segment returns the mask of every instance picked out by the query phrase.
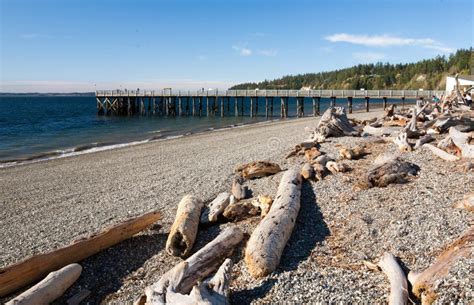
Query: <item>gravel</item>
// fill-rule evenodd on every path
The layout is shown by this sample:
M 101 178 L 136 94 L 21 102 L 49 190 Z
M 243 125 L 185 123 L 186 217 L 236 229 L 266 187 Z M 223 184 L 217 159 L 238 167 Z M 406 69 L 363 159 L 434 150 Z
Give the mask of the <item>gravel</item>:
M 31 255 L 50 250 L 125 219 L 156 209 L 162 211 L 163 219 L 151 229 L 80 262 L 84 269 L 80 278 L 57 303 L 63 303 L 69 297 L 83 289 L 91 290 L 91 294 L 84 303 L 131 303 L 148 286 L 181 260 L 165 254 L 164 245 L 179 201 L 184 194 L 193 193 L 208 202 L 220 192 L 229 190 L 235 165 L 255 160 L 268 160 L 278 162 L 284 168 L 298 164 L 300 159 L 283 159 L 284 155 L 307 135 L 303 129 L 316 123 L 313 118 L 273 123 L 254 125 L 109 151 L 3 169 L 0 170 L 0 206 L 2 213 L 0 220 L 0 266 L 5 266 Z M 460 162 L 448 163 L 423 150 L 401 155 L 403 159 L 418 165 L 421 169 L 418 176 L 405 184 L 390 185 L 385 188 L 360 189 L 359 181 L 378 155 L 385 152 L 396 153 L 395 144 L 379 143 L 371 138 L 344 137 L 330 140 L 320 149 L 335 157 L 341 145 L 349 147 L 364 143 L 371 153 L 362 159 L 343 161 L 354 169 L 349 173 L 330 175 L 320 182 L 307 182 L 303 185 L 301 208 L 293 233 L 283 254 L 279 268 L 269 276 L 256 280 L 250 277 L 243 261 L 244 242 L 233 254 L 234 267 L 230 300 L 236 304 L 290 302 L 386 302 L 390 286 L 383 273 L 370 271 L 362 263 L 363 259 L 376 262 L 384 251 L 389 251 L 399 258 L 405 270 L 422 270 L 431 264 L 441 249 L 459 236 L 473 220 L 467 211 L 452 208 L 452 204 L 473 188 L 474 172 L 464 173 Z M 473 261 L 470 257 L 457 262 L 448 275 L 438 286 L 440 304 L 454 301 L 471 304 L 474 300 L 472 285 Z M 273 176 L 247 182 L 254 195 L 275 194 L 282 172 Z M 220 224 L 200 229 L 195 250 L 212 240 L 226 224 Z M 259 221 L 258 216 L 238 222 L 247 239 Z M 355 114 L 359 119 L 370 118 L 381 113 Z

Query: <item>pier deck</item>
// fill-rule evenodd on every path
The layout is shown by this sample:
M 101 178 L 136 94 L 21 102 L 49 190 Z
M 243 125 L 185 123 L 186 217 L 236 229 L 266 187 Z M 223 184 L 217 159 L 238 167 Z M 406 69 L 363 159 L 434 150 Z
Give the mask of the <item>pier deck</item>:
M 110 90 L 96 91 L 97 109 L 99 114 L 114 114 L 121 115 L 144 114 L 155 114 L 167 116 L 179 116 L 190 115 L 194 116 L 231 115 L 237 116 L 248 115 L 252 117 L 257 116 L 259 101 L 265 99 L 265 117 L 273 117 L 274 99 L 279 99 L 280 117 L 288 117 L 288 100 L 292 98 L 296 99 L 296 117 L 304 117 L 304 99 L 309 97 L 312 101 L 312 116 L 320 115 L 320 98 L 330 98 L 330 106 L 336 106 L 336 99 L 346 99 L 348 111 L 352 112 L 353 99 L 365 99 L 365 107 L 368 112 L 371 98 L 383 99 L 383 108 L 387 107 L 387 99 L 401 99 L 403 106 L 406 99 L 419 99 L 430 98 L 434 95 L 439 96 L 444 95 L 446 91 L 432 90 L 204 90 L 190 91 L 166 89 L 162 90 L 144 90 Z M 233 107 L 230 106 L 233 99 Z

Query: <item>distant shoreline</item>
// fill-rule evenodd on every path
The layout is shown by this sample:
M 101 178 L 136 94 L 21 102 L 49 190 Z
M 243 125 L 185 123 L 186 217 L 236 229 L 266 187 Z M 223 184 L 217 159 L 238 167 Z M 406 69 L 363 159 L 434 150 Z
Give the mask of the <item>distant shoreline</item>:
M 27 96 L 36 97 L 43 96 L 47 97 L 54 96 L 62 96 L 71 97 L 75 96 L 84 97 L 91 97 L 95 96 L 95 92 L 82 92 L 62 93 L 40 93 L 36 92 L 28 93 L 16 93 L 4 92 L 0 92 L 0 97 L 18 97 L 16 96 L 25 97 L 29 97 Z

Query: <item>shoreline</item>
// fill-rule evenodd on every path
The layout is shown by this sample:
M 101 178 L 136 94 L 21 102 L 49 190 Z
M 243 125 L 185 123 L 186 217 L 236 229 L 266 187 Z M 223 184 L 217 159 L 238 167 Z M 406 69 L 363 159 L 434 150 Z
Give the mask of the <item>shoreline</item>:
M 284 122 L 299 119 L 319 118 L 321 116 L 314 116 L 308 115 L 301 118 L 294 117 L 269 119 L 246 123 L 240 123 L 231 125 L 227 125 L 216 128 L 210 127 L 201 129 L 196 131 L 189 131 L 182 133 L 176 133 L 170 132 L 170 134 L 165 136 L 153 136 L 148 138 L 116 143 L 94 143 L 82 144 L 72 147 L 50 151 L 48 151 L 17 159 L 12 159 L 0 160 L 0 171 L 5 168 L 20 166 L 52 160 L 105 151 L 140 145 L 152 142 L 157 142 L 171 140 L 177 138 L 203 134 L 210 132 L 214 132 L 255 125 L 264 125 Z M 372 113 L 380 111 L 382 104 L 372 104 L 372 111 L 366 112 L 362 108 L 354 109 L 353 114 Z

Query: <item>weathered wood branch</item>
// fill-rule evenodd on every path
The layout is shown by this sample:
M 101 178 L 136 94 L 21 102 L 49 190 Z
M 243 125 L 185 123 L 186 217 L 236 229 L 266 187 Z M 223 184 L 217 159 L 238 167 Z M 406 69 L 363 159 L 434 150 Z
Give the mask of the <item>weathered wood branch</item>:
M 400 267 L 395 258 L 391 253 L 385 252 L 379 261 L 378 265 L 386 275 L 388 278 L 391 286 L 390 290 L 389 305 L 402 305 L 407 304 L 408 300 L 408 289 L 406 276 Z
M 233 196 L 226 192 L 222 192 L 224 193 L 219 193 L 215 199 L 206 207 L 204 207 L 200 220 L 201 223 L 206 223 L 213 222 L 217 221 L 219 215 L 221 215 L 230 202 L 230 197 Z
M 368 153 L 365 149 L 365 147 L 357 145 L 358 146 L 356 146 L 352 148 L 347 148 L 345 147 L 339 150 L 339 154 L 341 158 L 352 160 L 352 159 L 356 160 L 368 154 Z
M 412 151 L 412 147 L 411 146 L 409 142 L 408 144 L 407 137 L 408 139 L 407 132 L 404 130 L 402 130 L 399 134 L 393 141 L 398 147 L 399 150 L 403 152 L 408 152 Z
M 406 183 L 408 176 L 416 176 L 419 170 L 418 166 L 414 164 L 401 160 L 397 157 L 384 156 L 382 155 L 374 161 L 373 167 L 368 171 L 367 178 L 367 183 L 369 187 L 385 187 L 390 184 L 395 183 Z
M 428 149 L 434 154 L 440 158 L 446 161 L 455 161 L 459 160 L 459 157 L 453 155 L 448 153 L 443 150 L 440 149 L 433 145 L 429 144 L 424 144 L 423 147 Z
M 227 206 L 222 215 L 229 220 L 234 221 L 239 221 L 252 216 L 259 214 L 259 210 L 257 206 L 253 204 L 252 199 L 246 199 L 238 201 L 234 201 Z
M 142 296 L 143 303 L 150 304 L 166 304 L 168 301 L 167 297 L 169 289 L 172 289 L 173 293 L 188 294 L 194 286 L 212 273 L 226 258 L 230 256 L 234 248 L 240 243 L 243 238 L 243 233 L 237 226 L 233 225 L 227 227 L 213 240 L 197 252 L 164 274 L 158 282 L 146 288 L 144 299 Z
M 245 186 L 243 186 L 244 181 L 242 177 L 238 175 L 236 175 L 233 180 L 232 187 L 232 194 L 235 198 L 237 200 L 241 200 L 246 198 L 248 194 L 248 188 Z
M 431 136 L 432 135 L 427 134 L 416 141 L 415 146 L 414 148 L 417 149 L 421 148 L 424 144 L 432 142 L 436 139 Z
M 0 270 L 0 296 L 4 296 L 37 280 L 45 276 L 50 272 L 57 270 L 69 264 L 81 261 L 86 258 L 131 237 L 137 233 L 147 228 L 161 218 L 161 214 L 157 212 L 152 212 L 115 225 L 96 234 L 88 237 L 83 238 L 65 247 L 46 253 L 34 256 Z
M 200 220 L 201 210 L 203 206 L 203 202 L 198 198 L 192 195 L 185 195 L 179 203 L 174 222 L 170 230 L 166 244 L 166 251 L 173 256 L 184 257 L 188 256 L 194 244 L 196 237 Z
M 64 294 L 64 293 L 79 277 L 82 271 L 82 267 L 77 262 L 66 266 L 56 271 L 49 273 L 47 277 L 32 287 L 8 302 L 4 305 L 25 305 L 44 304 L 48 304 L 55 300 Z
M 412 286 L 412 291 L 415 296 L 421 299 L 423 304 L 431 304 L 436 299 L 435 282 L 447 275 L 452 265 L 462 257 L 472 256 L 472 253 L 474 245 L 474 227 L 471 226 L 463 235 L 451 244 L 438 256 L 433 264 L 422 272 L 415 272 L 413 271 L 408 274 L 408 279 Z
M 471 192 L 464 195 L 463 199 L 454 204 L 454 207 L 457 208 L 464 209 L 471 212 L 474 212 L 474 192 Z
M 286 171 L 280 182 L 276 196 L 270 211 L 253 232 L 247 244 L 245 252 L 245 261 L 250 273 L 254 277 L 261 277 L 270 273 L 276 269 L 279 263 L 284 248 L 292 232 L 300 207 L 300 202 L 302 178 L 297 168 Z

